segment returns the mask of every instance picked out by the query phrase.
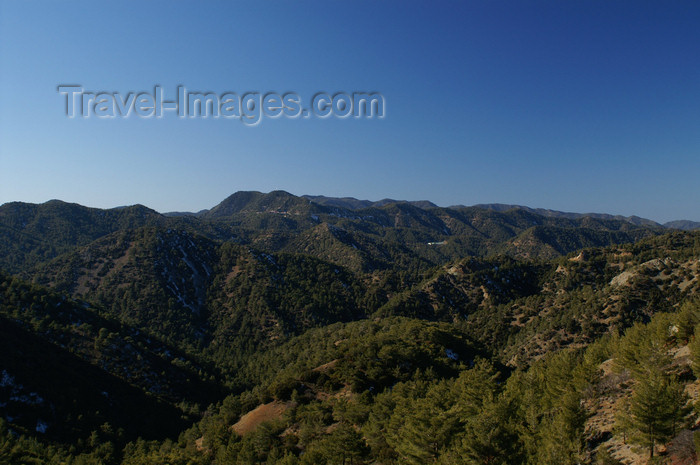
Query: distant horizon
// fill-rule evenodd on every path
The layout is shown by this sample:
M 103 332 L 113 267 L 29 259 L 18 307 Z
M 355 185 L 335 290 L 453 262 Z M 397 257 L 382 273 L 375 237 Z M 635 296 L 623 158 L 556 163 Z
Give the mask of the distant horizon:
M 408 199 L 389 196 L 380 198 L 376 200 L 348 195 L 338 196 L 323 194 L 296 194 L 283 189 L 275 189 L 264 191 L 253 189 L 237 190 L 225 196 L 211 206 L 197 209 L 158 209 L 144 202 L 139 202 L 109 206 L 91 205 L 85 202 L 53 198 L 42 201 L 11 200 L 0 203 L 0 207 L 10 203 L 22 203 L 40 205 L 53 201 L 79 205 L 83 207 L 106 210 L 125 208 L 136 206 L 143 206 L 164 215 L 172 213 L 195 214 L 211 210 L 230 196 L 240 192 L 254 192 L 264 194 L 279 191 L 285 192 L 296 197 L 322 197 L 332 199 L 349 199 L 358 201 L 375 203 L 383 201 L 407 202 L 411 203 L 428 202 L 435 204 L 436 208 L 471 207 L 480 207 L 492 205 L 507 206 L 515 208 L 527 208 L 535 210 L 543 210 L 567 214 L 586 215 L 607 215 L 618 217 L 630 218 L 634 217 L 655 222 L 661 225 L 676 221 L 688 221 L 700 223 L 700 219 L 684 218 L 675 218 L 663 221 L 637 214 L 615 213 L 604 211 L 583 211 L 565 210 L 541 206 L 537 206 L 503 202 L 485 202 L 469 203 L 459 202 L 446 205 L 440 204 L 430 199 Z
M 210 2 L 125 1 L 111 10 L 84 0 L 69 5 L 50 1 L 0 2 L 0 202 L 21 199 L 32 202 L 55 198 L 102 207 L 142 203 L 160 211 L 199 211 L 237 190 L 320 192 L 333 197 L 428 199 L 438 205 L 500 203 L 571 212 L 596 212 L 653 219 L 661 223 L 685 218 L 700 219 L 700 62 L 696 58 L 700 41 L 700 2 L 518 2 L 511 0 L 451 2 L 386 1 Z M 364 117 L 354 110 L 375 108 Z M 367 101 L 375 95 L 376 108 Z

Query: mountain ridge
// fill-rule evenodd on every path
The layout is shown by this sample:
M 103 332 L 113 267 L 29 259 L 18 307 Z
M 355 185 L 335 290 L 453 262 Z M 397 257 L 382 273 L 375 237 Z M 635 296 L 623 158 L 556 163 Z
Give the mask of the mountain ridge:
M 218 208 L 219 217 L 222 209 L 221 204 L 233 198 L 250 197 L 263 197 L 267 195 L 283 193 L 292 197 L 307 199 L 320 206 L 333 207 L 354 211 L 375 207 L 381 207 L 391 204 L 409 204 L 423 209 L 442 208 L 460 209 L 465 208 L 478 208 L 502 212 L 515 209 L 525 210 L 543 216 L 549 217 L 576 218 L 589 217 L 603 219 L 614 219 L 628 222 L 636 225 L 655 226 L 671 229 L 689 230 L 700 229 L 700 222 L 682 219 L 669 221 L 662 223 L 635 215 L 619 215 L 591 212 L 586 213 L 572 212 L 514 204 L 490 203 L 485 203 L 470 205 L 458 204 L 442 207 L 429 200 L 419 200 L 415 201 L 386 198 L 376 201 L 369 200 L 352 197 L 338 197 L 306 194 L 298 196 L 284 191 L 277 190 L 266 193 L 255 191 L 237 191 L 226 199 L 210 209 L 204 209 L 197 212 L 185 212 L 177 211 L 161 213 L 165 216 L 212 216 L 209 212 Z
M 589 217 L 603 219 L 614 219 L 628 222 L 636 225 L 655 226 L 671 229 L 688 230 L 700 229 L 700 222 L 686 219 L 673 220 L 662 223 L 635 215 L 619 215 L 591 212 L 586 213 L 572 212 L 514 204 L 486 203 L 470 205 L 458 204 L 442 207 L 429 200 L 399 200 L 388 198 L 375 201 L 350 197 L 338 197 L 306 194 L 298 196 L 282 190 L 274 190 L 267 193 L 259 191 L 236 191 L 213 207 L 208 209 L 203 209 L 196 212 L 180 211 L 159 212 L 141 204 L 127 205 L 103 209 L 92 207 L 87 207 L 77 203 L 66 202 L 58 199 L 52 199 L 42 203 L 30 203 L 19 201 L 11 201 L 0 205 L 0 209 L 14 205 L 34 206 L 63 204 L 64 205 L 102 211 L 115 211 L 133 209 L 143 209 L 165 217 L 203 217 L 212 218 L 225 216 L 229 214 L 239 212 L 247 207 L 261 207 L 260 202 L 274 197 L 292 199 L 306 199 L 321 207 L 334 207 L 352 211 L 395 204 L 408 204 L 422 209 L 443 208 L 457 209 L 470 208 L 477 208 L 502 212 L 517 209 L 528 211 L 546 217 L 578 218 Z M 279 207 L 285 206 L 282 202 Z
M 442 464 L 471 451 L 485 423 L 505 426 L 498 441 L 510 445 L 499 464 L 598 463 L 596 456 L 621 439 L 607 424 L 584 425 L 587 413 L 609 418 L 614 412 L 591 403 L 594 389 L 613 389 L 618 397 L 629 397 L 627 375 L 602 382 L 594 370 L 609 358 L 648 353 L 630 346 L 620 353 L 618 342 L 650 321 L 657 321 L 658 347 L 684 344 L 700 319 L 700 309 L 674 314 L 700 295 L 700 232 L 679 231 L 605 215 L 580 216 L 504 206 L 443 208 L 398 201 L 353 210 L 277 191 L 236 193 L 201 215 L 163 215 L 141 206 L 102 210 L 56 201 L 40 205 L 13 204 L 0 207 L 0 363 L 0 463 L 4 460 L 3 442 L 19 452 L 39 454 L 34 463 L 96 463 L 132 465 L 147 463 L 254 463 L 311 465 L 341 463 L 349 446 L 357 464 L 435 463 L 434 432 L 444 423 L 448 428 L 440 433 Z M 255 421 L 244 432 L 234 426 L 267 410 L 269 422 Z M 576 462 L 561 461 L 562 454 L 583 454 Z M 698 385 L 685 370 L 681 383 Z M 12 455 L 8 463 L 33 463 Z M 139 425 L 140 414 L 154 420 Z
M 368 207 L 354 210 L 331 204 L 322 205 L 284 191 L 265 192 L 241 191 L 233 194 L 209 210 L 194 214 L 178 214 L 164 215 L 140 205 L 104 210 L 56 201 L 39 204 L 9 203 L 0 207 L 0 269 L 16 273 L 117 231 L 145 226 L 153 226 L 187 230 L 201 234 L 215 241 L 230 240 L 272 252 L 308 252 L 320 258 L 365 269 L 388 266 L 395 260 L 437 264 L 466 255 L 484 255 L 502 253 L 524 256 L 542 255 L 550 258 L 582 247 L 635 241 L 643 237 L 666 231 L 661 225 L 632 222 L 607 216 L 545 215 L 531 209 L 492 209 L 476 207 L 447 208 L 412 202 L 376 202 Z M 324 233 L 316 227 L 325 223 L 329 226 Z

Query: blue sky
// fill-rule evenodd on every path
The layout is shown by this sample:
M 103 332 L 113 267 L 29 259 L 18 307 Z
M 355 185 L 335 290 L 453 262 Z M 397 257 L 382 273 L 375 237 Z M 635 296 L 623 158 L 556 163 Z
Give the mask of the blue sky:
M 160 211 L 208 209 L 236 190 L 286 190 L 292 193 L 365 198 L 429 199 L 440 205 L 501 202 L 572 211 L 639 215 L 657 220 L 700 219 L 700 8 L 696 2 L 516 1 L 416 2 L 407 1 L 183 2 L 17 2 L 0 0 L 0 201 L 41 202 L 55 198 L 100 208 L 140 203 Z M 158 83 L 170 98 L 181 83 L 191 90 L 223 92 L 296 92 L 305 99 L 317 92 L 377 91 L 387 99 L 384 119 L 264 119 L 254 128 L 230 119 L 131 118 L 67 118 L 64 113 L 65 99 L 55 89 L 61 84 L 80 84 L 87 90 L 127 93 L 149 91 Z

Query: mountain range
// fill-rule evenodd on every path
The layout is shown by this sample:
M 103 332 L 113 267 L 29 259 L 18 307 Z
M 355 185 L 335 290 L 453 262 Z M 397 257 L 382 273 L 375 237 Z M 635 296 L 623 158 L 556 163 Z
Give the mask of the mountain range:
M 650 340 L 676 361 L 658 366 L 665 376 L 675 376 L 689 392 L 700 385 L 693 373 L 691 336 L 700 314 L 700 231 L 687 231 L 692 224 L 661 225 L 641 218 L 575 214 L 499 204 L 442 208 L 428 202 L 366 201 L 274 193 L 236 192 L 212 209 L 196 213 L 161 214 L 141 205 L 102 210 L 54 200 L 40 205 L 17 202 L 0 205 L 0 462 L 151 463 L 484 463 L 486 453 L 502 458 L 491 463 L 598 463 L 608 452 L 628 463 L 642 463 L 642 455 L 628 449 L 612 419 L 633 397 L 642 378 L 636 372 L 650 352 L 639 344 Z M 490 439 L 481 437 L 477 424 L 497 421 L 501 426 Z M 684 409 L 674 434 L 667 437 L 675 441 L 692 421 Z M 503 450 L 483 449 L 502 440 Z
M 309 252 L 321 258 L 337 259 L 343 264 L 366 269 L 384 266 L 398 254 L 431 264 L 468 255 L 487 255 L 494 252 L 522 256 L 536 254 L 550 258 L 582 247 L 630 241 L 661 232 L 664 228 L 654 223 L 616 218 L 548 213 L 525 208 L 435 207 L 427 208 L 425 203 L 390 202 L 358 209 L 350 209 L 334 205 L 333 199 L 325 199 L 322 204 L 281 191 L 265 194 L 254 192 L 237 192 L 213 208 L 196 214 L 162 215 L 141 205 L 104 210 L 53 201 L 39 205 L 16 202 L 0 205 L 0 229 L 2 236 L 0 266 L 10 272 L 17 272 L 28 265 L 57 256 L 73 247 L 83 245 L 116 230 L 148 225 L 184 228 L 198 232 L 214 240 L 229 240 L 277 251 Z M 388 247 L 387 242 L 398 242 L 402 247 Z M 319 250 L 324 245 L 335 250 Z
M 649 219 L 633 216 L 612 215 L 603 213 L 582 213 L 564 212 L 555 210 L 507 204 L 494 203 L 492 204 L 477 204 L 472 207 L 502 212 L 516 209 L 528 211 L 542 216 L 574 219 L 578 218 L 587 217 L 602 219 L 612 219 L 626 221 L 636 225 L 655 226 L 661 226 L 671 229 L 689 230 L 700 229 L 700 222 L 685 220 L 670 221 L 662 224 Z M 396 203 L 407 204 L 425 209 L 440 208 L 436 204 L 427 200 L 414 201 L 398 200 L 386 198 L 378 201 L 362 200 L 351 197 L 329 197 L 321 195 L 304 195 L 300 197 L 319 205 L 336 207 L 347 210 L 359 210 L 374 207 L 379 207 Z M 239 192 L 235 194 L 236 200 L 244 202 L 261 198 L 267 195 L 259 192 Z M 204 216 L 209 210 L 205 209 L 198 212 L 165 212 L 164 216 Z M 470 207 L 461 204 L 448 207 L 454 209 L 462 209 Z

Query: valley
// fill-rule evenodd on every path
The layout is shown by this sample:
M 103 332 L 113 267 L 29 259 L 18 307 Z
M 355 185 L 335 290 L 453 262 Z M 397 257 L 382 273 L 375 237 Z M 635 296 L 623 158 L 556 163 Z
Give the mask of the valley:
M 455 464 L 644 463 L 651 452 L 677 464 L 693 461 L 700 347 L 694 341 L 700 319 L 700 235 L 689 222 L 666 226 L 645 219 L 567 213 L 505 205 L 439 207 L 430 202 L 370 201 L 273 193 L 237 192 L 207 211 L 162 214 L 141 205 L 103 210 L 53 200 L 44 204 L 6 203 L 0 209 L 0 463 L 215 464 L 231 463 L 304 464 Z M 639 411 L 645 391 L 663 400 L 652 413 Z

